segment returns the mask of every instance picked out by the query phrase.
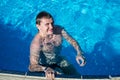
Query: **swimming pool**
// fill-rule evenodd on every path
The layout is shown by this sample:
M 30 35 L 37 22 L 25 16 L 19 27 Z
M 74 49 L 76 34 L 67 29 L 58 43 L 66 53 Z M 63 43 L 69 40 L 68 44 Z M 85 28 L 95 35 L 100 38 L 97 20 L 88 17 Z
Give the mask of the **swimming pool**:
M 33 37 L 36 33 L 37 32 L 35 24 L 35 18 L 38 12 L 44 10 L 50 12 L 53 16 L 56 24 L 63 26 L 73 38 L 75 38 L 81 46 L 82 49 L 86 58 L 87 62 L 86 66 L 82 67 L 79 67 L 76 63 L 74 59 L 75 59 L 76 52 L 75 51 L 71 45 L 65 41 L 63 43 L 63 47 L 62 54 L 68 58 L 75 66 L 82 75 L 120 75 L 120 68 L 119 70 L 120 64 L 120 58 L 119 60 L 120 54 L 120 4 L 120 0 L 61 0 L 63 1 L 57 0 L 50 0 L 52 1 L 44 0 L 34 0 L 36 1 L 30 0 L 2 0 L 0 6 L 0 52 L 0 69 L 3 70 L 23 71 L 24 72 L 28 71 L 29 57 L 29 46 L 31 41 Z M 69 53 L 64 53 L 67 52 Z

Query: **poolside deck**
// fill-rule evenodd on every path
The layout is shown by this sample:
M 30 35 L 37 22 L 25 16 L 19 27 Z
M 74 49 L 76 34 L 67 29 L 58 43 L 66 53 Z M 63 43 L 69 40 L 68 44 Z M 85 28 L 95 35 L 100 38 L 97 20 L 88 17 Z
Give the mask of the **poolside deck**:
M 26 74 L 22 75 L 24 74 L 17 74 L 5 73 L 1 72 L 3 73 L 0 72 L 0 80 L 46 80 L 46 78 L 42 76 L 31 76 Z M 109 76 L 109 78 L 82 78 L 84 77 L 78 78 L 64 78 L 58 77 L 54 79 L 56 80 L 120 80 L 120 77 L 113 77 Z

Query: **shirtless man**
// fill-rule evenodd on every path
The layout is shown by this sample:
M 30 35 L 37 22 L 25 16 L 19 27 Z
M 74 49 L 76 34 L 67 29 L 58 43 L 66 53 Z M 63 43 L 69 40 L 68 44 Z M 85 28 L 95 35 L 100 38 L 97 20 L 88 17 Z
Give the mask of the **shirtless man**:
M 37 15 L 36 20 L 36 25 L 38 29 L 38 32 L 34 38 L 31 43 L 30 50 L 30 61 L 29 70 L 33 72 L 34 71 L 44 71 L 45 73 L 46 78 L 50 80 L 54 80 L 54 74 L 69 74 L 74 75 L 79 73 L 75 70 L 75 69 L 66 59 L 61 56 L 60 55 L 62 41 L 62 37 L 63 37 L 76 49 L 77 53 L 76 59 L 77 63 L 81 66 L 84 66 L 85 64 L 85 60 L 83 56 L 82 55 L 81 49 L 80 48 L 78 44 L 64 29 L 59 26 L 56 26 L 52 23 L 54 23 L 53 18 L 50 14 L 44 11 L 42 12 L 41 12 Z M 80 60 L 81 62 L 81 63 L 79 62 Z

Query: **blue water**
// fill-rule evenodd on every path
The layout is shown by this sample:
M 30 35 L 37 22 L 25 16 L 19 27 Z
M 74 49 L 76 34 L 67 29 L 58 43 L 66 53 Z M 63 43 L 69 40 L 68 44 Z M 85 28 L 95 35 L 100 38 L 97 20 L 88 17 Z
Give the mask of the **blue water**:
M 30 43 L 33 37 L 37 32 L 37 30 L 35 24 L 35 18 L 38 13 L 43 10 L 50 12 L 53 16 L 55 21 L 55 24 L 63 26 L 73 38 L 77 40 L 81 47 L 83 51 L 86 58 L 87 62 L 86 66 L 82 67 L 79 67 L 75 61 L 75 58 L 76 52 L 72 46 L 65 40 L 64 40 L 63 44 L 62 55 L 66 56 L 67 58 L 76 68 L 82 75 L 120 75 L 120 0 L 49 0 L 1 0 L 0 3 L 0 70 L 4 70 L 21 71 L 25 72 L 28 71 L 29 57 L 29 49 Z

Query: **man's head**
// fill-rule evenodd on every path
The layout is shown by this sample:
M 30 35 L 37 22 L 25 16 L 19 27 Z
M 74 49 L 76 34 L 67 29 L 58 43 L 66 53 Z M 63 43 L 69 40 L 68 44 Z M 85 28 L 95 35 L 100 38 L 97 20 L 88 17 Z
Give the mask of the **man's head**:
M 41 33 L 46 35 L 49 34 L 53 34 L 53 19 L 51 15 L 51 14 L 48 13 L 44 11 L 42 12 L 41 12 L 37 15 L 36 20 L 36 25 L 38 29 Z

